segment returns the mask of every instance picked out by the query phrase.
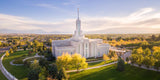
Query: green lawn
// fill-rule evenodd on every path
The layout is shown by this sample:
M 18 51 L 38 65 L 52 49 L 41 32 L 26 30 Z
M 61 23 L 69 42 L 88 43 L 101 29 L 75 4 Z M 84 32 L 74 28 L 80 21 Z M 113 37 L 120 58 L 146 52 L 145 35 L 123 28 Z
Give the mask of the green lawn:
M 28 50 L 26 51 L 20 51 L 14 52 L 14 53 L 9 55 L 8 57 L 4 57 L 3 62 L 3 64 L 8 71 L 17 78 L 19 79 L 23 79 L 27 77 L 28 72 L 28 68 L 24 66 L 16 66 L 10 65 L 10 61 L 14 60 L 15 58 L 19 58 L 23 56 L 28 54 Z
M 0 70 L 0 80 L 7 80 L 7 79 Z M 3 54 L 0 55 L 0 56 L 1 57 Z
M 104 67 L 95 69 L 87 70 L 77 73 L 76 72 L 72 73 L 67 73 L 70 74 L 70 79 L 68 80 L 160 80 L 160 73 L 153 71 L 143 69 L 128 65 L 125 65 L 126 69 L 125 67 L 125 71 L 121 72 L 117 71 L 115 65 L 111 65 Z

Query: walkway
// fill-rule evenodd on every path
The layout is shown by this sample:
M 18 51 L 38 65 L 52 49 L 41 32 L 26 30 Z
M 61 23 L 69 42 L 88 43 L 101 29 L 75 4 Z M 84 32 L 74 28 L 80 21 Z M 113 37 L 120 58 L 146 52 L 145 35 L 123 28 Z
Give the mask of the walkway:
M 17 78 L 12 75 L 12 74 L 7 71 L 3 65 L 2 61 L 5 55 L 5 54 L 1 57 L 0 62 L 0 69 L 4 75 L 8 80 L 19 80 Z
M 144 69 L 155 71 L 156 71 L 160 72 L 160 70 L 157 70 L 153 68 L 148 68 L 142 65 L 143 66 L 139 67 L 137 64 L 133 64 L 133 65 L 130 63 L 129 64 L 131 65 L 137 67 Z M 159 66 L 159 68 L 160 68 L 160 67 Z
M 37 52 L 36 55 L 32 57 L 28 57 L 24 59 L 23 58 L 23 62 L 27 60 L 28 59 L 39 57 L 45 58 L 44 57 L 44 56 L 37 55 L 39 54 Z
M 99 68 L 110 65 L 117 63 L 117 62 L 118 61 L 114 62 L 102 65 L 93 67 L 85 68 L 87 69 L 80 69 L 79 71 L 87 70 L 92 69 Z M 72 70 L 68 71 L 65 71 L 69 73 L 70 72 L 77 72 L 77 70 Z

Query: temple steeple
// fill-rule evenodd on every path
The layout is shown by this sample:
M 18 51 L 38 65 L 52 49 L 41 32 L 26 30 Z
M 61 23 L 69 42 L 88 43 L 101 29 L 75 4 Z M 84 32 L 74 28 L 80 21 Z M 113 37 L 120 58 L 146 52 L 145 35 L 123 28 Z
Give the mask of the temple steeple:
M 77 10 L 77 17 L 78 17 L 76 21 L 76 35 L 79 36 L 81 35 L 81 22 L 79 18 L 79 7 Z
M 81 29 L 81 22 L 79 16 L 79 8 L 77 8 L 77 16 L 76 25 L 76 29 L 74 34 L 74 38 L 78 38 L 76 39 L 81 38 L 83 37 L 83 35 Z
M 77 8 L 77 14 L 79 20 L 79 8 Z

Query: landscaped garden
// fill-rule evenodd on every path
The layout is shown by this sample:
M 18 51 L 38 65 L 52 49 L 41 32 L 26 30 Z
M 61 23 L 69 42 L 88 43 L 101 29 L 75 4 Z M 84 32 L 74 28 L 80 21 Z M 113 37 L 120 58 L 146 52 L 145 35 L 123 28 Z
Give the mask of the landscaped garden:
M 77 73 L 78 72 L 67 73 L 70 74 L 69 80 L 160 80 L 160 73 L 153 71 L 147 70 L 132 66 L 126 64 L 125 67 L 125 71 L 120 72 L 116 70 L 116 66 L 115 65 L 111 65 L 95 69 L 85 70 L 81 72 Z
M 19 79 L 23 79 L 27 77 L 28 72 L 28 68 L 25 66 L 24 65 L 20 66 L 11 65 L 10 62 L 13 60 L 20 58 L 20 60 L 24 59 L 20 57 L 25 57 L 23 56 L 27 57 L 29 51 L 28 50 L 26 51 L 17 51 L 11 54 L 7 57 L 4 57 L 3 62 L 4 67 L 9 71 L 7 72 L 9 72 L 17 78 Z M 33 56 L 35 54 L 34 52 Z
M 94 69 L 86 70 L 79 72 L 75 72 L 67 73 L 69 76 L 69 80 L 160 80 L 160 73 L 153 71 L 142 69 L 137 67 L 131 66 L 128 64 L 125 65 L 125 70 L 121 72 L 116 70 L 117 66 L 116 64 L 114 65 L 110 65 L 103 67 Z M 3 62 L 3 64 L 8 71 L 17 78 L 21 80 L 27 80 L 28 75 L 29 71 L 29 68 L 23 65 L 21 66 L 15 66 L 10 64 L 11 61 L 15 60 L 17 62 L 15 63 L 21 62 L 24 58 L 29 57 L 28 53 L 29 53 L 28 49 L 27 51 L 17 51 L 11 54 L 7 57 L 4 57 Z M 102 61 L 98 62 L 88 63 L 88 67 L 93 67 L 102 65 L 110 63 L 114 61 L 115 60 L 105 60 L 107 61 Z M 40 59 L 38 58 L 32 58 L 25 61 L 33 61 L 35 59 Z M 6 80 L 6 78 L 2 75 L 1 75 L 0 76 L 1 79 Z M 33 56 L 36 54 L 34 53 L 31 55 L 29 56 Z M 74 67 L 73 69 L 75 69 Z M 1 72 L 0 73 L 1 74 L 2 74 Z M 1 77 L 2 76 L 2 78 Z

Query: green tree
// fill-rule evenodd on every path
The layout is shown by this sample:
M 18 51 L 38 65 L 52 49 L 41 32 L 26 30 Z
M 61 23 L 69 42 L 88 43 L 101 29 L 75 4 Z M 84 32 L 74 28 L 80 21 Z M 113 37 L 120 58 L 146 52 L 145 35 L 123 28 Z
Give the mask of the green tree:
M 118 60 L 117 66 L 117 70 L 120 71 L 124 71 L 125 70 L 125 66 L 124 59 L 123 61 L 120 57 Z
M 46 67 L 46 69 L 49 65 L 48 61 L 46 59 L 42 58 L 40 58 L 39 61 L 39 65 L 42 67 Z
M 47 78 L 47 71 L 45 67 L 43 67 L 42 69 L 41 67 L 41 72 L 39 74 L 39 79 L 37 80 L 46 80 Z
M 67 80 L 68 78 L 68 77 L 65 71 L 65 68 L 61 68 L 58 75 L 58 80 L 64 80 L 62 79 Z
M 28 74 L 28 79 L 31 80 L 38 80 L 40 69 L 40 68 L 39 64 L 37 60 L 34 60 L 32 64 L 30 66 L 30 70 Z
M 51 75 L 53 79 L 56 79 L 58 75 L 58 69 L 56 64 L 52 64 L 51 67 L 50 65 L 48 70 L 50 77 Z

